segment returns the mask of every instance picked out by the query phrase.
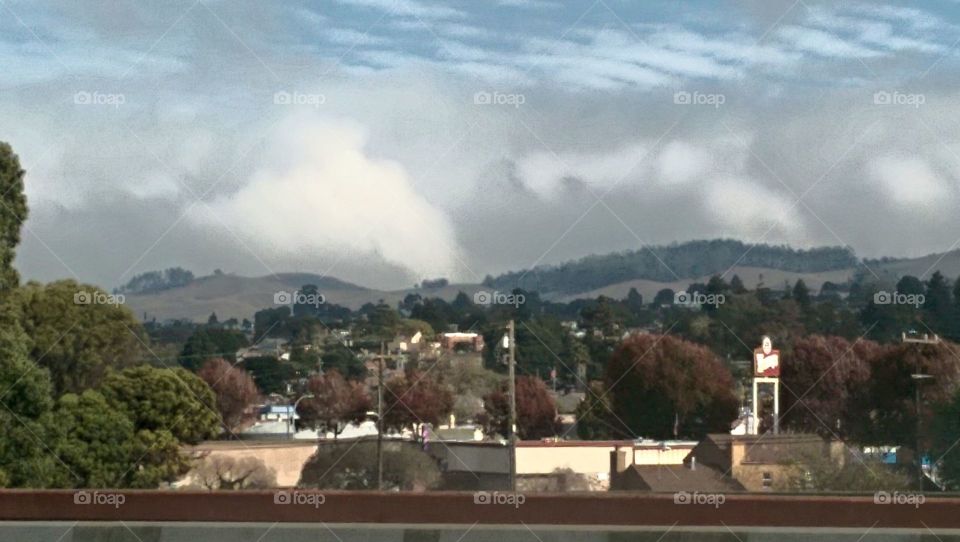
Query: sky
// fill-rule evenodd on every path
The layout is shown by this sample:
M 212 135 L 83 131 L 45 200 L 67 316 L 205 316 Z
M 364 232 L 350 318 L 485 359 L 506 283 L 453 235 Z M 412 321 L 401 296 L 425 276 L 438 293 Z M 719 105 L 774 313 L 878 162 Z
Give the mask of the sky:
M 144 271 L 180 266 L 205 276 L 215 269 L 251 276 L 303 270 L 380 288 L 402 288 L 435 276 L 473 283 L 490 274 L 645 246 L 722 237 L 769 244 L 850 246 L 861 256 L 916 256 L 960 247 L 960 86 L 960 4 L 944 0 L 912 3 L 785 1 L 704 2 L 511 0 L 470 1 L 400 0 L 112 2 L 0 0 L 0 139 L 12 144 L 25 170 L 30 211 L 16 263 L 25 279 L 73 278 L 111 288 Z

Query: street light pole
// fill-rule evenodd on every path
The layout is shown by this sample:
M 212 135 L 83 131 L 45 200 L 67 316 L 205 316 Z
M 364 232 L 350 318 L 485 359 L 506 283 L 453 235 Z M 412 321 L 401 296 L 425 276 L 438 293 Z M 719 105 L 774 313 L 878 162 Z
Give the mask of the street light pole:
M 286 432 L 287 440 L 291 440 L 291 425 L 293 422 L 293 418 L 296 414 L 298 405 L 302 400 L 316 397 L 312 394 L 304 394 L 296 400 L 293 406 L 292 411 L 288 413 L 286 421 L 287 421 L 286 426 L 287 431 Z
M 916 372 L 910 375 L 915 384 L 915 403 L 916 425 L 916 439 L 915 452 L 917 464 L 918 484 L 918 490 L 923 491 L 923 482 L 924 476 L 922 454 L 921 448 L 922 418 L 920 410 L 921 406 L 921 385 L 924 380 L 933 379 L 933 375 L 921 373 L 920 358 L 919 354 L 916 359 Z M 939 336 L 935 335 L 931 338 L 926 333 L 922 337 L 911 337 L 904 333 L 902 335 L 902 342 L 907 343 L 912 343 L 920 345 L 927 344 L 935 345 L 940 342 Z
M 383 363 L 385 352 L 385 342 L 381 341 L 380 355 L 378 359 L 377 413 L 377 487 L 378 491 L 382 491 L 383 487 L 383 456 L 382 452 L 383 438 L 383 411 L 382 407 L 383 391 Z
M 508 382 L 509 404 L 509 417 L 508 440 L 509 448 L 510 480 L 511 488 L 515 493 L 516 489 L 516 399 L 515 376 L 515 324 L 512 318 L 508 324 Z

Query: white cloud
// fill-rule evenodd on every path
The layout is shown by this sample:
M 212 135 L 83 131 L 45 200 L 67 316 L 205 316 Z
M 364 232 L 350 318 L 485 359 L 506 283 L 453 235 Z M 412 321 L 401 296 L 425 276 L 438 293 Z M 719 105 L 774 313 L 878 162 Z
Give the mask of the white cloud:
M 332 43 L 351 46 L 368 45 L 384 45 L 391 42 L 385 38 L 373 35 L 369 31 L 363 32 L 348 28 L 325 27 L 321 35 L 326 39 Z
M 526 188 L 543 197 L 551 197 L 557 194 L 565 179 L 573 179 L 584 183 L 592 187 L 608 188 L 624 181 L 625 177 L 635 174 L 634 170 L 642 161 L 646 153 L 646 145 L 635 143 L 605 152 L 587 153 L 574 152 L 557 154 L 549 151 L 539 151 L 533 152 L 517 160 L 518 173 Z
M 436 19 L 459 18 L 465 15 L 462 11 L 438 4 L 430 4 L 413 0 L 336 0 L 343 4 L 380 10 L 395 16 L 409 16 L 427 19 Z
M 534 9 L 558 9 L 563 6 L 559 3 L 548 0 L 498 0 L 497 5 L 505 7 L 521 8 Z
M 668 185 L 682 185 L 703 175 L 708 172 L 713 162 L 711 154 L 703 149 L 683 141 L 670 141 L 663 149 L 657 158 L 658 180 Z
M 796 49 L 823 57 L 836 58 L 867 58 L 881 56 L 880 52 L 852 41 L 828 32 L 816 29 L 793 25 L 786 25 L 777 30 L 777 34 Z
M 949 183 L 937 174 L 925 160 L 916 157 L 897 155 L 890 155 L 877 158 L 866 167 L 868 172 L 893 207 L 905 206 L 919 208 L 930 208 L 939 207 L 949 203 L 948 197 L 951 192 Z
M 289 121 L 279 132 L 285 134 L 281 140 L 273 143 L 273 154 L 245 186 L 232 195 L 220 197 L 210 204 L 212 212 L 248 242 L 255 253 L 274 258 L 315 253 L 319 260 L 314 264 L 321 270 L 345 254 L 355 257 L 378 256 L 387 262 L 411 270 L 419 276 L 456 276 L 456 242 L 448 218 L 414 189 L 406 172 L 398 163 L 370 158 L 365 152 L 366 134 L 357 125 L 340 121 L 303 118 Z M 201 224 L 216 220 L 197 212 L 192 218 Z
M 703 205 L 708 214 L 728 233 L 749 240 L 763 239 L 767 242 L 789 240 L 793 245 L 805 245 L 804 227 L 792 198 L 779 195 L 755 181 L 741 178 L 730 177 L 718 179 L 704 188 Z

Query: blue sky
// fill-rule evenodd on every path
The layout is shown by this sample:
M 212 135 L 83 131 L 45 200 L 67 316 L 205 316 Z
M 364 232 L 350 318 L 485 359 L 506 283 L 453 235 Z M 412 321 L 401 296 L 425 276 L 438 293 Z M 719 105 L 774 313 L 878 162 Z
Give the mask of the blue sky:
M 45 280 L 71 276 L 113 287 L 139 271 L 181 264 L 201 274 L 220 268 L 253 276 L 302 269 L 378 286 L 399 287 L 436 275 L 472 282 L 490 273 L 649 244 L 727 236 L 751 242 L 852 246 L 862 255 L 915 255 L 956 248 L 960 231 L 954 210 L 960 201 L 960 141 L 957 134 L 958 5 L 951 2 L 895 3 L 784 1 L 734 3 L 517 0 L 450 2 L 419 0 L 336 0 L 320 2 L 44 2 L 0 0 L 0 135 L 22 155 L 32 209 L 18 263 L 26 277 Z

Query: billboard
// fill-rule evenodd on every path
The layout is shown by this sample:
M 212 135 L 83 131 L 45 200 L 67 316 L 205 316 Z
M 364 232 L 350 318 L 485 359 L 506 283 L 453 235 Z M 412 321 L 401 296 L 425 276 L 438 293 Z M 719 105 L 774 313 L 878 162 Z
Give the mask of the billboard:
M 754 373 L 756 377 L 769 377 L 780 378 L 780 354 L 779 350 L 774 350 L 772 346 L 772 342 L 769 336 L 764 336 L 760 347 L 754 350 Z

